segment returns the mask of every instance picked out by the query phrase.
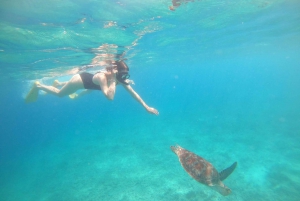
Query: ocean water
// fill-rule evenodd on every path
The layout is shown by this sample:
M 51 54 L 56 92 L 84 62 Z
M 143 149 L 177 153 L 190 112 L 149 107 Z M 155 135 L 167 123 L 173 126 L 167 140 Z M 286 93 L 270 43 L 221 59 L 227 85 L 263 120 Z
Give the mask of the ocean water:
M 38 201 L 99 200 L 128 201 L 153 200 L 208 201 L 212 200 L 263 201 L 296 201 L 300 199 L 300 56 L 300 2 L 295 0 L 240 0 L 234 1 L 208 0 L 183 2 L 175 11 L 168 10 L 172 0 L 130 0 L 105 0 L 101 1 L 85 0 L 52 0 L 45 2 L 34 0 L 2 0 L 0 4 L 0 194 L 0 201 Z M 109 101 L 98 91 L 74 100 L 41 93 L 37 101 L 28 105 L 23 101 L 35 79 L 49 85 L 56 79 L 63 81 L 72 77 L 67 72 L 74 67 L 88 65 L 97 54 L 101 62 L 104 54 L 123 56 L 129 66 L 131 77 L 135 82 L 134 89 L 148 105 L 159 110 L 159 116 L 148 114 L 122 87 L 118 86 L 114 101 Z M 169 149 L 175 143 L 207 159 L 220 171 L 237 161 L 238 167 L 224 182 L 233 192 L 225 197 L 192 179 L 181 166 L 176 155 Z

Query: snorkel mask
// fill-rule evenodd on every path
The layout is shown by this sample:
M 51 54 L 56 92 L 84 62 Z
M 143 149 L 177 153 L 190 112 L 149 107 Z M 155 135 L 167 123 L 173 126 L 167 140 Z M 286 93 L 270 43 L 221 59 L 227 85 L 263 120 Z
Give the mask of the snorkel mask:
M 125 79 L 129 79 L 130 77 L 130 75 L 129 75 L 127 70 L 121 70 L 123 71 L 118 71 L 117 76 L 116 74 L 116 79 L 123 84 L 128 85 L 129 85 L 129 83 L 125 81 L 127 80 Z

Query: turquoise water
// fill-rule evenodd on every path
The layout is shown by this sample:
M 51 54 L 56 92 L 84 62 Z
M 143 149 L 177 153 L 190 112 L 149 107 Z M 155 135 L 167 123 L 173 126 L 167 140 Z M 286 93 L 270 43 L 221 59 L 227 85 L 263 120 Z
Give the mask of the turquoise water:
M 149 200 L 208 200 L 259 200 L 263 201 L 284 200 L 294 201 L 299 200 L 300 176 L 300 69 L 300 2 L 291 0 L 253 1 L 214 1 L 206 0 L 184 3 L 173 12 L 168 7 L 173 4 L 170 0 L 153 1 L 147 0 L 63 1 L 53 0 L 42 3 L 38 1 L 5 0 L 0 2 L 0 98 L 0 200 L 8 201 L 77 200 L 118 200 L 122 201 Z M 24 104 L 24 98 L 34 80 L 38 80 L 50 85 L 54 79 L 65 80 L 71 77 L 65 73 L 77 66 L 88 65 L 96 53 L 123 54 L 130 68 L 131 77 L 135 82 L 134 88 L 148 105 L 159 110 L 159 116 L 150 115 L 121 87 L 117 88 L 115 100 L 110 102 L 98 91 L 75 100 L 40 94 L 36 103 Z M 169 147 L 175 143 L 207 159 L 220 171 L 237 161 L 237 169 L 223 182 L 232 190 L 232 194 L 226 197 L 195 181 L 186 173 Z M 110 48 L 94 49 L 104 44 Z

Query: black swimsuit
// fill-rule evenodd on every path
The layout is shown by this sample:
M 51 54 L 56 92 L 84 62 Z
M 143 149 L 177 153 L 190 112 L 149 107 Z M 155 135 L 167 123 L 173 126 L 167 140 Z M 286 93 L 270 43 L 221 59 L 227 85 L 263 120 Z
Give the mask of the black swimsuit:
M 97 85 L 92 81 L 94 74 L 86 73 L 88 72 L 86 72 L 80 73 L 80 76 L 81 78 L 85 89 L 100 90 L 101 90 L 101 87 L 98 85 Z
M 81 78 L 85 89 L 100 90 L 102 90 L 101 89 L 100 85 L 96 85 L 93 81 L 92 82 L 94 74 L 89 73 L 85 72 L 79 74 Z M 129 69 L 127 65 L 122 61 L 114 61 L 113 64 L 115 67 L 116 65 L 119 70 L 120 71 L 125 69 L 127 73 Z M 122 80 L 118 79 L 119 76 L 117 76 L 117 80 L 122 83 L 126 85 L 128 85 L 128 83 L 124 82 L 123 78 Z M 91 66 L 87 65 L 86 68 L 90 67 Z M 122 72 L 120 72 L 120 76 L 122 76 Z

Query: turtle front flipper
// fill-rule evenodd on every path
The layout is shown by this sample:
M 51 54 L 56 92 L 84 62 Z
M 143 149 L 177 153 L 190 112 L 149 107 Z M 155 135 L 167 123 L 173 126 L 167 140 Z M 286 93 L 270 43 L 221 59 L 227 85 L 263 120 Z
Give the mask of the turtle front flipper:
M 237 165 L 237 162 L 234 162 L 231 166 L 223 170 L 219 173 L 220 179 L 222 181 L 226 179 L 235 169 Z

